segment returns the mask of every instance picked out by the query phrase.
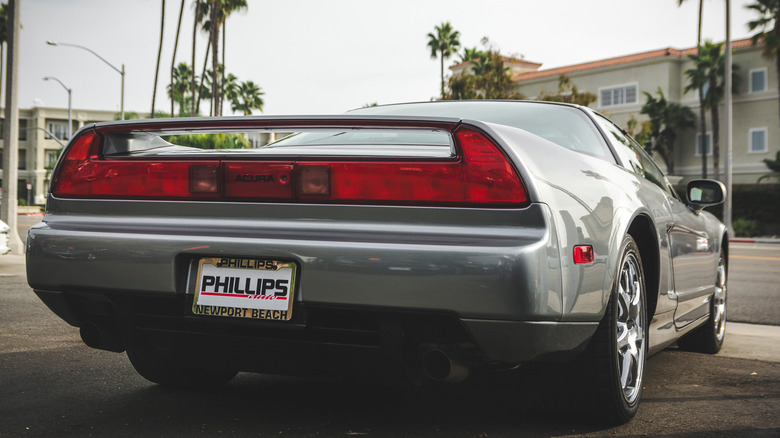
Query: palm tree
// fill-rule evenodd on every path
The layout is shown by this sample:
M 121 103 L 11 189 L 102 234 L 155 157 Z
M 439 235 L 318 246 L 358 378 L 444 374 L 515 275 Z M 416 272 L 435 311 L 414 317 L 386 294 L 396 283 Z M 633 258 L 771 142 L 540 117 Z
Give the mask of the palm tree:
M 160 37 L 159 44 L 155 74 L 153 92 L 152 102 L 151 109 L 151 118 L 154 118 L 155 114 L 155 107 L 156 93 L 158 81 L 159 69 L 161 57 L 163 42 L 164 29 L 165 15 L 165 0 L 161 0 L 162 8 L 161 16 Z
M 764 45 L 763 54 L 768 60 L 774 58 L 777 67 L 778 85 L 778 89 L 780 92 L 780 27 L 778 27 L 778 20 L 780 20 L 780 0 L 755 0 L 755 2 L 745 7 L 755 10 L 760 16 L 755 20 L 748 22 L 748 27 L 751 31 L 760 30 L 752 36 L 753 45 L 762 40 Z
M 205 5 L 208 10 L 210 43 L 212 55 L 212 71 L 219 72 L 219 38 L 220 30 L 228 16 L 234 12 L 247 9 L 247 5 L 246 0 L 210 0 Z M 212 82 L 211 86 L 213 111 L 212 115 L 219 115 L 221 111 L 221 103 L 222 99 L 220 81 L 218 75 Z
M 203 24 L 204 19 L 203 6 L 202 7 L 203 0 L 194 0 L 194 16 L 192 36 L 192 41 L 191 64 L 193 66 L 190 81 L 191 90 L 196 90 L 195 60 L 196 49 L 197 31 L 198 26 Z M 196 109 L 196 102 L 200 101 L 193 91 L 193 98 L 191 102 L 191 106 L 190 113 L 193 115 L 197 114 Z
M 177 51 L 182 19 L 185 1 L 186 0 L 181 0 L 180 10 L 177 27 L 174 47 L 172 57 L 170 72 L 170 83 L 173 84 L 174 82 L 174 75 L 176 56 Z M 171 112 L 170 110 L 171 117 L 174 117 L 174 101 L 175 100 L 171 99 Z M 181 113 L 181 107 L 180 110 Z
M 710 41 L 705 41 L 703 45 L 699 47 L 698 54 L 688 56 L 694 63 L 694 67 L 685 72 L 690 81 L 684 91 L 701 88 L 708 88 L 703 97 L 703 107 L 710 110 L 712 125 L 712 149 L 715 178 L 719 178 L 719 106 L 725 94 L 725 57 L 723 51 L 723 43 L 715 44 Z M 706 138 L 702 135 L 702 155 L 706 157 Z M 706 178 L 706 158 L 704 162 L 703 174 Z M 737 71 L 737 67 L 732 65 L 732 76 Z
M 172 81 L 168 86 L 168 93 L 171 101 L 179 104 L 179 116 L 183 116 L 188 115 L 189 108 L 185 109 L 187 103 L 192 99 L 191 95 L 190 80 L 192 69 L 188 64 L 182 62 L 177 65 L 172 76 Z M 171 117 L 175 116 L 172 112 Z
M 251 81 L 242 82 L 237 88 L 235 94 L 231 100 L 231 108 L 233 112 L 240 111 L 246 116 L 252 114 L 253 109 L 259 109 L 262 113 L 262 107 L 264 103 L 261 97 L 264 93 L 261 88 Z
M 695 127 L 695 116 L 691 109 L 678 103 L 668 102 L 665 97 L 660 87 L 657 91 L 658 99 L 646 92 L 644 93 L 647 99 L 641 110 L 642 114 L 648 115 L 650 119 L 652 151 L 658 152 L 666 165 L 668 175 L 674 175 L 675 169 L 675 153 L 674 148 L 676 139 L 680 131 Z
M 239 85 L 237 77 L 231 73 L 224 75 L 224 68 L 223 66 L 222 77 L 222 87 L 223 99 L 226 99 L 232 102 L 238 93 Z
M 448 21 L 440 25 L 435 27 L 435 33 L 428 33 L 427 35 L 429 40 L 427 45 L 431 51 L 431 58 L 435 59 L 440 57 L 441 83 L 441 96 L 445 96 L 444 65 L 444 59 L 450 57 L 455 54 L 460 46 L 459 36 L 459 32 L 453 29 Z
M 482 51 L 475 47 L 470 48 L 463 48 L 463 52 L 460 56 L 460 62 L 463 63 L 471 61 L 477 59 L 486 57 L 486 53 Z

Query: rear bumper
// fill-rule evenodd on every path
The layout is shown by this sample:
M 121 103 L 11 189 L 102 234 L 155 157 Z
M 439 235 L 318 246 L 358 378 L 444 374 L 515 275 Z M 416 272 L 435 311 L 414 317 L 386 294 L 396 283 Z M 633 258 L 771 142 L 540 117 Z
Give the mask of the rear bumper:
M 420 315 L 420 321 L 443 321 L 459 335 L 441 338 L 447 342 L 474 344 L 484 362 L 520 363 L 578 351 L 594 333 L 600 314 L 579 315 L 580 322 L 563 322 L 560 255 L 549 206 L 535 203 L 524 209 L 504 210 L 364 206 L 219 204 L 160 202 L 83 201 L 50 199 L 44 221 L 29 231 L 27 254 L 28 282 L 51 309 L 74 326 L 86 321 L 118 325 L 126 345 L 163 338 L 162 332 L 197 340 L 230 327 L 259 331 L 256 339 L 273 339 L 278 331 L 307 333 L 320 315 L 340 315 L 343 308 L 349 315 L 376 315 L 380 324 L 374 330 L 381 334 L 386 320 L 390 326 L 404 325 L 405 318 L 392 315 Z M 204 257 L 252 257 L 294 262 L 298 265 L 292 322 L 280 324 L 193 316 L 190 312 L 198 259 Z M 139 316 L 151 309 L 164 307 L 169 312 L 151 319 L 172 323 L 159 330 Z M 412 324 L 404 329 L 404 333 L 426 332 L 428 324 Z M 412 335 L 421 342 L 438 341 L 437 336 Z M 335 342 L 327 337 L 305 340 L 312 343 L 329 344 Z M 238 332 L 227 331 L 226 339 Z
M 444 346 L 476 368 L 498 363 L 512 365 L 527 362 L 568 360 L 584 349 L 599 323 L 566 322 L 510 321 L 457 318 L 450 314 L 369 308 L 350 308 L 297 304 L 294 311 L 295 317 L 290 322 L 269 322 L 220 317 L 203 317 L 191 315 L 192 297 L 159 297 L 128 294 L 71 293 L 35 290 L 36 294 L 53 312 L 73 326 L 89 323 L 118 336 L 118 344 L 128 348 L 160 347 L 177 349 L 183 352 L 209 351 L 211 356 L 223 357 L 239 363 L 244 359 L 243 370 L 269 371 L 262 359 L 270 349 L 277 351 L 275 363 L 284 363 L 286 358 L 314 351 L 350 351 L 354 355 L 365 354 L 397 359 L 418 355 L 420 345 Z M 270 371 L 280 371 L 290 366 L 286 364 Z M 263 352 L 257 355 L 246 352 Z

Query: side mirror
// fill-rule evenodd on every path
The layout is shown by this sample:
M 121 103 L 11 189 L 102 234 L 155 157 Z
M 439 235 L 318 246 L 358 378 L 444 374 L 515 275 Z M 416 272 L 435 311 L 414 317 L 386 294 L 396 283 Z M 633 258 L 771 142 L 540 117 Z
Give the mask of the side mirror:
M 686 189 L 686 194 L 688 206 L 698 214 L 703 208 L 716 205 L 723 203 L 726 197 L 726 187 L 720 182 L 715 180 L 701 179 L 697 179 L 689 182 Z

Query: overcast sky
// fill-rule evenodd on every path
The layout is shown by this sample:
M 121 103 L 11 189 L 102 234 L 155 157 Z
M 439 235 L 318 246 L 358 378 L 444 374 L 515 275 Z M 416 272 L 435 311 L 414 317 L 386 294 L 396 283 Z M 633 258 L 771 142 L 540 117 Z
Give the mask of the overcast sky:
M 686 48 L 696 45 L 698 0 L 689 0 L 680 8 L 677 0 L 384 0 L 248 0 L 248 11 L 228 17 L 226 69 L 243 81 L 252 80 L 264 89 L 264 114 L 306 114 L 339 113 L 374 102 L 381 104 L 428 100 L 439 95 L 439 61 L 430 58 L 426 34 L 446 20 L 460 33 L 462 46 L 475 47 L 485 35 L 503 54 L 541 63 L 544 69 L 669 47 Z M 75 48 L 47 46 L 46 39 L 90 47 L 117 67 L 126 64 L 126 111 L 149 112 L 160 28 L 161 0 L 22 0 L 19 106 L 25 109 L 34 106 L 67 107 L 67 94 L 57 82 L 41 80 L 45 76 L 55 76 L 73 89 L 73 108 L 120 110 L 120 75 L 89 53 Z M 164 45 L 157 96 L 157 109 L 171 108 L 165 97 L 180 1 L 167 0 Z M 722 42 L 725 37 L 725 0 L 704 0 L 704 38 Z M 755 15 L 744 7 L 752 1 L 734 0 L 732 4 L 732 39 L 749 37 L 746 22 Z M 192 0 L 186 0 L 177 61 L 190 61 L 192 42 Z M 199 31 L 196 64 L 202 65 L 207 40 Z

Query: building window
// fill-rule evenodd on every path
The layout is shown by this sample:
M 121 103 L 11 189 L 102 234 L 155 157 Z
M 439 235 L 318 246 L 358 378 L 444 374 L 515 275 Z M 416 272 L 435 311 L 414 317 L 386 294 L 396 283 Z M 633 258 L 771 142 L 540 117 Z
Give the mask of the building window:
M 756 93 L 766 91 L 767 87 L 766 79 L 767 69 L 765 68 L 756 69 L 750 70 L 749 75 L 749 85 L 750 93 Z
M 712 155 L 712 137 L 709 131 L 706 135 L 706 146 L 707 156 Z M 701 134 L 697 134 L 697 145 L 696 156 L 702 156 L 702 147 Z
M 47 130 L 53 134 L 57 139 L 63 140 L 67 140 L 67 123 L 59 122 L 48 122 L 47 126 Z M 48 133 L 45 138 L 50 139 L 51 137 Z
M 27 119 L 19 119 L 19 126 L 18 141 L 27 141 Z M 4 133 L 4 125 L 5 121 L 4 118 L 0 118 L 0 140 L 2 140 Z
M 27 169 L 26 156 L 26 150 L 22 148 L 18 149 L 18 169 L 21 170 L 25 170 Z
M 633 104 L 637 104 L 637 90 L 638 88 L 636 84 L 631 84 L 629 85 L 624 85 L 615 87 L 603 88 L 599 90 L 600 107 L 606 107 Z
M 46 151 L 46 164 L 45 168 L 48 169 L 53 169 L 53 168 L 56 163 L 58 156 L 58 151 Z
M 19 129 L 18 140 L 21 141 L 26 141 L 27 139 L 28 133 L 27 124 L 28 126 L 27 119 L 21 119 L 20 117 L 19 122 Z
M 756 128 L 749 130 L 749 146 L 748 153 L 764 153 L 768 152 L 767 143 L 767 128 Z

